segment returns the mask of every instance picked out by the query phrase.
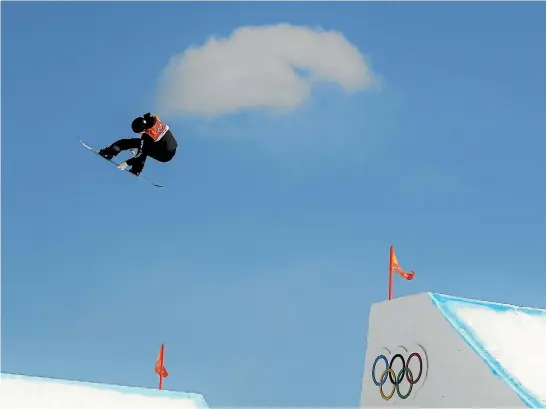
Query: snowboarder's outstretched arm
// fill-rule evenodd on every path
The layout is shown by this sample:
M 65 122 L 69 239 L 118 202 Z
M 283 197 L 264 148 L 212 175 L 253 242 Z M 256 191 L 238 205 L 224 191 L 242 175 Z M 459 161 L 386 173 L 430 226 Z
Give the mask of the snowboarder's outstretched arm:
M 129 166 L 131 166 L 130 172 L 135 173 L 133 174 L 139 175 L 142 171 L 144 167 L 147 157 L 148 156 L 145 151 L 139 149 L 137 155 L 132 158 L 131 158 L 124 162 Z
M 154 144 L 153 138 L 144 132 L 140 138 L 133 138 L 138 139 L 139 143 L 138 149 L 138 153 L 132 158 L 128 159 L 125 163 L 129 166 L 131 166 L 130 172 L 139 175 L 142 171 L 149 153 L 150 146 Z

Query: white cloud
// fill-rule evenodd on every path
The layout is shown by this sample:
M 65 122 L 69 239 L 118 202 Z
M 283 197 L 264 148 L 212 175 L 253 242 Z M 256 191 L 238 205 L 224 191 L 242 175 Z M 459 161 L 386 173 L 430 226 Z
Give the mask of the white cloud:
M 172 58 L 162 74 L 158 94 L 158 109 L 164 114 L 189 114 L 212 115 L 225 114 L 253 108 L 269 108 L 277 110 L 293 110 L 306 99 L 314 82 L 331 82 L 339 84 L 345 92 L 361 91 L 373 85 L 375 80 L 371 70 L 363 55 L 341 33 L 285 24 L 269 26 L 249 26 L 237 28 L 228 38 L 211 38 L 202 47 L 190 47 L 183 53 Z M 295 69 L 305 70 L 305 76 L 298 75 Z

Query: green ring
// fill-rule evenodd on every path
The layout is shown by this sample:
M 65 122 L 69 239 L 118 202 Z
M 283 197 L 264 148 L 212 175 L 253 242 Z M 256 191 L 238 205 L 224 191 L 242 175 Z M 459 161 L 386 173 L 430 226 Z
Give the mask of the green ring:
M 398 374 L 397 379 L 397 383 L 396 381 L 395 387 L 397 394 L 401 399 L 406 399 L 410 396 L 413 386 L 412 381 L 413 383 L 413 376 L 411 370 L 407 366 L 402 368 Z M 403 395 L 400 391 L 399 386 L 404 377 L 404 374 L 407 372 L 408 377 L 412 380 L 409 382 L 410 386 L 409 390 L 408 390 L 407 394 Z

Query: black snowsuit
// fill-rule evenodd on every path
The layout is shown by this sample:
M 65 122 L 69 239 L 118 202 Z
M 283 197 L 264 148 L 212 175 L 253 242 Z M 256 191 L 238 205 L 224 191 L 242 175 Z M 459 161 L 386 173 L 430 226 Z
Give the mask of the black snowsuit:
M 138 149 L 138 153 L 135 157 L 131 158 L 126 161 L 127 165 L 131 166 L 130 172 L 139 175 L 143 169 L 148 156 L 160 162 L 169 162 L 175 156 L 178 145 L 176 140 L 170 129 L 169 129 L 161 139 L 156 141 L 149 135 L 144 132 L 140 138 L 127 138 L 118 140 L 109 146 L 105 151 L 111 153 L 115 156 L 121 151 L 133 149 Z

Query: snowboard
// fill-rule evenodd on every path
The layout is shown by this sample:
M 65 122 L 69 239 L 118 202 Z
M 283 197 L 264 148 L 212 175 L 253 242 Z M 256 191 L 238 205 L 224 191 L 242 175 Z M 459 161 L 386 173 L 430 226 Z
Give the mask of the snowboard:
M 99 151 L 92 147 L 88 145 L 80 139 L 79 140 L 83 147 L 94 153 L 98 156 L 107 161 L 111 163 L 117 167 L 121 163 L 118 163 L 113 160 L 108 159 L 100 155 Z M 165 186 L 150 181 L 140 176 L 138 176 L 132 173 L 125 170 L 122 170 L 144 181 L 155 187 L 159 188 L 163 188 Z

